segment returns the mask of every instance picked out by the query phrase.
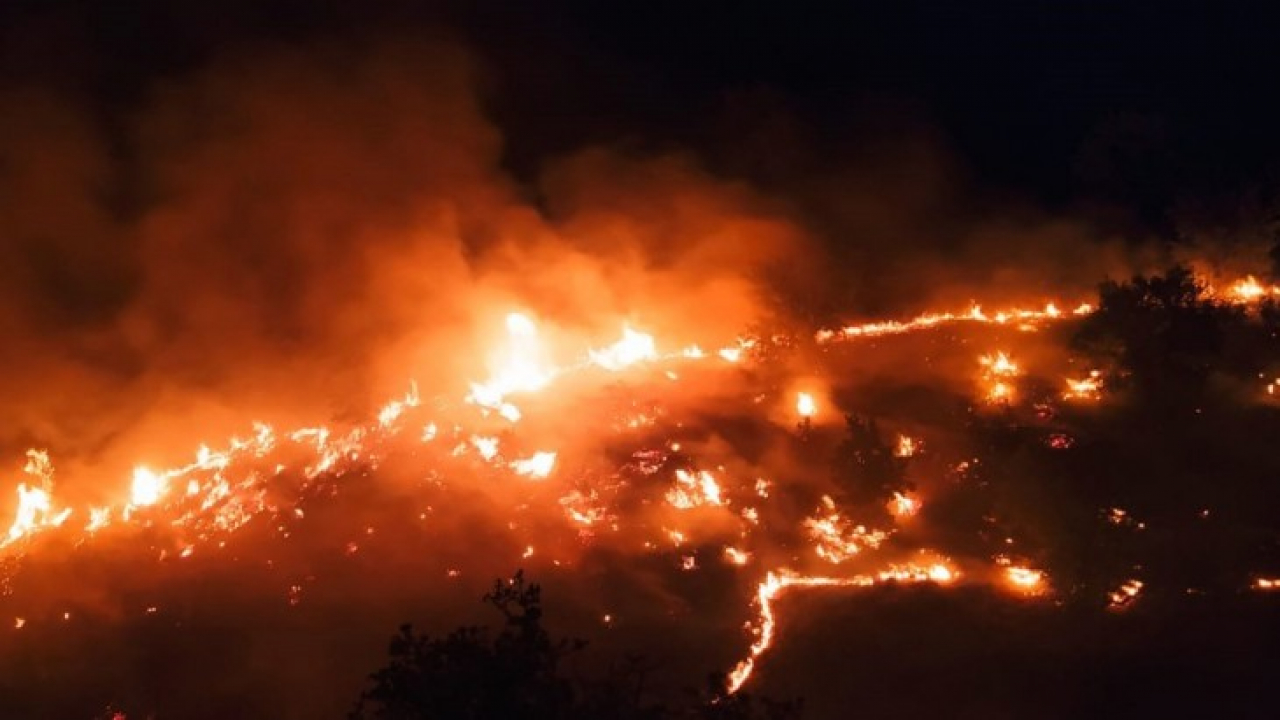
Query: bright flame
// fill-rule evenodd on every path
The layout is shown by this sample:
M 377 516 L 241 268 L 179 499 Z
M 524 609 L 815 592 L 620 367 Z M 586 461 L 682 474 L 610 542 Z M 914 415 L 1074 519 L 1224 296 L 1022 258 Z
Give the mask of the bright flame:
M 1086 378 L 1082 379 L 1065 378 L 1068 389 L 1064 394 L 1064 399 L 1095 400 L 1100 397 L 1102 384 L 1101 371 L 1093 369 Z
M 988 372 L 993 375 L 1003 377 L 1010 377 L 1019 374 L 1019 366 L 1011 360 L 1004 352 L 998 352 L 993 355 L 988 355 L 980 357 L 980 363 L 987 368 Z
M 1020 566 L 1010 566 L 1005 569 L 1006 579 L 1014 588 L 1027 593 L 1038 593 L 1042 591 L 1045 583 L 1045 575 L 1043 571 Z
M 1250 275 L 1230 285 L 1228 292 L 1228 299 L 1240 303 L 1252 303 L 1268 296 L 1280 295 L 1280 287 L 1272 286 L 1263 286 L 1254 276 Z
M 670 504 L 678 509 L 688 509 L 704 505 L 719 506 L 723 504 L 720 485 L 710 471 L 702 470 L 692 473 L 683 469 L 677 469 L 675 473 L 676 485 L 667 493 L 666 498 Z
M 472 383 L 468 401 L 486 408 L 495 409 L 503 408 L 505 397 L 510 394 L 535 392 L 549 384 L 554 376 L 554 371 L 543 362 L 543 350 L 539 341 L 536 325 L 526 316 L 520 313 L 511 313 L 505 318 L 508 336 L 506 346 L 498 358 L 497 367 L 491 379 L 485 384 Z
M 165 478 L 146 468 L 140 466 L 134 469 L 131 493 L 131 504 L 136 507 L 146 507 L 156 504 L 161 498 L 168 486 Z
M 797 393 L 796 408 L 796 412 L 803 418 L 811 418 L 817 413 L 817 406 L 815 400 L 809 393 L 803 392 Z
M 599 351 L 593 350 L 589 352 L 591 362 L 607 370 L 617 371 L 643 361 L 650 361 L 657 358 L 655 342 L 652 335 L 635 331 L 628 327 L 623 327 L 623 338 L 612 345 Z
M 900 518 L 913 516 L 919 511 L 921 504 L 919 500 L 911 495 L 895 492 L 893 497 L 889 503 L 889 511 L 896 517 Z
M 544 452 L 538 452 L 528 458 L 514 461 L 511 466 L 518 475 L 525 475 L 535 478 L 546 478 L 553 469 L 557 456 L 556 452 Z

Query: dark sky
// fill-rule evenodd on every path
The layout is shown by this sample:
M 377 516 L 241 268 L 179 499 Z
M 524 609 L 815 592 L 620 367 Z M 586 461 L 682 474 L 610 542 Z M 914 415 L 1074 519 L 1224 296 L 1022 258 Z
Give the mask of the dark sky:
M 112 112 L 120 111 L 158 79 L 190 67 L 229 46 L 279 40 L 341 44 L 386 34 L 426 38 L 446 27 L 463 36 L 487 63 L 490 107 L 505 132 L 508 163 L 519 172 L 532 172 L 541 158 L 599 140 L 695 147 L 710 161 L 741 171 L 738 128 L 779 110 L 804 141 L 810 165 L 847 161 L 887 128 L 924 126 L 946 144 L 972 178 L 985 186 L 1013 189 L 1054 205 L 1096 198 L 1119 201 L 1151 216 L 1180 193 L 1238 188 L 1264 182 L 1275 158 L 1280 111 L 1273 87 L 1280 54 L 1274 39 L 1275 13 L 1240 3 L 1062 3 L 1038 2 L 777 3 L 508 3 L 317 2 L 275 1 L 218 3 L 5 3 L 0 20 L 6 28 L 4 69 L 10 81 L 69 84 Z M 1100 146 L 1113 155 L 1103 168 L 1089 150 Z

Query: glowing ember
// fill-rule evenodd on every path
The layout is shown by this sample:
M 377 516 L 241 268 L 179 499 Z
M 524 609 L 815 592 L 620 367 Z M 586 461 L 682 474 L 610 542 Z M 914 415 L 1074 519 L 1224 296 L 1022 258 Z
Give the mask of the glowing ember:
M 896 457 L 905 458 L 913 457 L 920 449 L 920 442 L 917 440 L 905 435 L 899 435 L 896 443 L 894 453 Z
M 1010 402 L 1013 398 L 1013 389 L 1009 384 L 1002 382 L 996 382 L 990 388 L 986 396 L 987 401 L 993 403 L 1005 403 Z
M 1123 610 L 1130 606 L 1136 601 L 1143 589 L 1144 585 L 1142 582 L 1136 579 L 1130 579 L 1121 584 L 1117 589 L 1109 593 L 1110 608 L 1114 610 Z

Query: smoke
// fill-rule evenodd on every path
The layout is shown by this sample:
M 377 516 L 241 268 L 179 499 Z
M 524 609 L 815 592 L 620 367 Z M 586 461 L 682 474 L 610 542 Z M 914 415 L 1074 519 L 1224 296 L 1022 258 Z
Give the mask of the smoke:
M 51 91 L 9 91 L 5 99 L 2 175 L 3 327 L 8 347 L 0 373 L 10 419 L 0 445 L 8 452 L 32 445 L 50 447 L 62 467 L 112 478 L 131 461 L 177 461 L 201 440 L 244 430 L 247 418 L 305 423 L 360 416 L 415 380 L 429 392 L 451 392 L 485 373 L 482 360 L 507 311 L 528 311 L 558 332 L 566 351 L 580 352 L 598 337 L 614 337 L 623 321 L 688 337 L 730 336 L 761 313 L 760 269 L 804 253 L 800 232 L 745 185 L 713 178 L 689 155 L 636 157 L 597 147 L 548 163 L 542 180 L 523 187 L 502 169 L 503 136 L 480 107 L 477 62 L 459 43 L 443 39 L 430 44 L 381 41 L 360 46 L 274 45 L 226 52 L 203 65 L 157 82 L 135 108 L 110 121 Z

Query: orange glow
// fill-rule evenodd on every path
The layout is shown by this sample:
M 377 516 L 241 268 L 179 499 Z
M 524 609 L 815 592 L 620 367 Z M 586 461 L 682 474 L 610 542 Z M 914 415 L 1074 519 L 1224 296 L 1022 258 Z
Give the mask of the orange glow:
M 487 364 L 461 370 L 458 379 L 488 376 L 488 381 L 438 396 L 430 386 L 424 402 L 415 383 L 403 396 L 371 409 L 362 421 L 286 430 L 258 422 L 244 436 L 200 447 L 188 464 L 161 469 L 135 466 L 124 502 L 126 478 L 114 478 L 110 504 L 77 506 L 74 529 L 64 529 L 72 510 L 55 504 L 48 455 L 29 450 L 25 482 L 18 483 L 16 514 L 2 547 L 24 553 L 31 535 L 57 527 L 82 539 L 117 524 L 153 522 L 174 532 L 173 541 L 155 551 L 167 559 L 203 557 L 253 518 L 268 518 L 284 537 L 305 512 L 280 499 L 272 477 L 288 472 L 311 484 L 373 469 L 397 447 L 437 454 L 487 493 L 509 491 L 524 504 L 502 519 L 514 533 L 509 555 L 537 556 L 572 566 L 566 548 L 606 538 L 620 546 L 664 553 L 663 561 L 694 573 L 701 565 L 742 567 L 739 580 L 781 558 L 834 576 L 811 576 L 780 568 L 767 574 L 755 590 L 751 650 L 730 675 L 731 691 L 742 687 L 777 635 L 776 599 L 788 588 L 867 587 L 881 583 L 955 583 L 974 558 L 959 558 L 962 567 L 939 554 L 904 562 L 906 544 L 931 535 L 920 532 L 922 499 L 911 493 L 894 493 L 887 509 L 898 521 L 885 530 L 858 524 L 859 512 L 881 508 L 846 507 L 833 482 L 793 494 L 795 476 L 767 460 L 739 462 L 696 434 L 702 428 L 683 428 L 676 404 L 597 402 L 591 412 L 569 418 L 587 433 L 615 432 L 634 444 L 625 477 L 574 464 L 586 453 L 583 445 L 556 444 L 551 434 L 564 424 L 559 417 L 528 435 L 496 420 L 528 425 L 557 412 L 589 382 L 623 384 L 604 374 L 658 361 L 652 375 L 666 377 L 653 396 L 684 398 L 706 371 L 734 377 L 751 374 L 717 362 L 696 345 L 659 354 L 656 337 L 624 325 L 621 339 L 564 365 L 554 364 L 531 316 L 513 312 L 505 317 L 505 333 Z M 1052 302 L 1039 309 L 1007 309 L 990 313 L 975 305 L 957 313 L 927 313 L 907 321 L 878 322 L 819 332 L 818 341 L 824 343 L 926 330 L 950 323 L 989 323 L 1001 335 L 1093 312 L 1087 303 L 1067 314 Z M 984 395 L 993 402 L 1012 402 L 1022 367 L 1003 350 L 980 357 Z M 974 573 L 974 580 L 1036 596 L 1048 591 L 1050 571 L 1006 564 L 997 571 Z M 796 387 L 825 388 L 797 372 L 754 396 L 776 418 L 792 417 L 786 402 Z M 1082 379 L 1066 378 L 1066 399 L 1099 400 L 1103 386 L 1101 370 Z M 550 523 L 524 510 L 535 502 L 539 497 L 571 542 L 534 534 Z M 1112 608 L 1130 607 L 1145 588 L 1134 578 L 1107 594 Z M 933 454 L 945 452 L 949 441 L 940 433 L 911 471 L 933 472 Z M 795 414 L 807 421 L 819 412 L 814 393 L 795 393 Z M 892 453 L 901 459 L 920 456 L 921 440 L 899 434 Z M 1102 510 L 1101 521 L 1140 530 L 1145 527 L 1120 508 Z M 1232 294 L 1250 301 L 1279 294 L 1250 279 Z M 755 341 L 742 340 L 715 353 L 725 362 L 740 363 Z M 787 544 L 781 550 L 767 533 L 785 517 Z M 1258 591 L 1280 590 L 1280 578 L 1258 577 L 1251 584 Z M 646 509 L 638 522 L 627 508 L 633 497 Z M 808 517 L 798 518 L 824 490 L 821 502 Z M 962 369 L 972 372 L 972 349 L 966 349 Z M 756 474 L 778 472 L 776 488 Z M 822 409 L 826 418 L 840 411 L 828 402 Z M 937 468 L 950 468 L 954 459 L 938 458 Z M 783 512 L 795 502 L 805 503 L 791 516 Z M 303 585 L 297 585 L 289 602 L 300 600 Z M 942 493 L 926 478 L 921 487 Z M 548 482 L 505 482 L 517 477 Z

